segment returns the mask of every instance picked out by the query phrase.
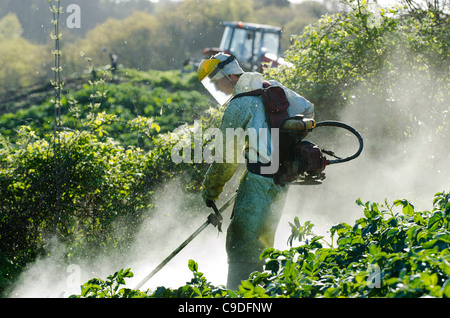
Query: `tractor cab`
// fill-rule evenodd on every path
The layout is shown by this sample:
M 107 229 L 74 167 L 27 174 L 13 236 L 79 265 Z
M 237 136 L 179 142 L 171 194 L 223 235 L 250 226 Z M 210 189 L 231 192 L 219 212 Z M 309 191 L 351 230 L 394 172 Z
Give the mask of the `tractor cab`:
M 225 27 L 219 48 L 205 48 L 203 54 L 209 56 L 213 55 L 219 52 L 231 53 L 235 55 L 238 60 L 245 71 L 256 71 L 261 72 L 266 63 L 272 63 L 273 68 L 285 62 L 281 57 L 281 48 L 280 41 L 282 28 L 266 25 L 250 23 L 236 22 L 224 22 L 221 24 Z

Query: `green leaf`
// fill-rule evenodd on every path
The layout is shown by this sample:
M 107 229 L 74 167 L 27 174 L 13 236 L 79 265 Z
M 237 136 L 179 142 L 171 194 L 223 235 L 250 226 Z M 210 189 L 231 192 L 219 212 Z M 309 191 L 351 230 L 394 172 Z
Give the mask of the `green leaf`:
M 402 211 L 403 214 L 408 216 L 412 216 L 414 213 L 414 208 L 412 204 L 407 200 L 396 200 L 395 202 L 394 200 L 394 205 L 398 206 L 401 205 L 403 206 Z
M 434 247 L 438 241 L 439 240 L 433 239 L 428 241 L 427 241 L 422 244 L 422 248 L 423 247 L 426 249 L 430 249 Z
M 331 287 L 327 289 L 324 293 L 324 297 L 327 298 L 334 298 L 339 294 L 339 290 L 337 288 Z
M 239 290 L 241 290 L 241 287 L 243 291 L 253 290 L 254 288 L 253 284 L 250 281 L 246 280 L 244 281 L 242 281 L 240 287 L 239 285 Z
M 362 207 L 364 207 L 364 205 L 359 197 L 356 201 L 356 204 Z
M 191 271 L 195 273 L 198 272 L 198 265 L 194 260 L 190 259 L 188 262 L 188 267 Z
M 408 204 L 407 205 L 403 207 L 402 212 L 404 215 L 411 216 L 414 214 L 414 209 L 412 205 Z
M 430 218 L 428 221 L 427 227 L 430 231 L 434 231 L 442 225 L 444 220 L 443 217 L 443 215 L 441 211 L 436 211 Z
M 421 277 L 423 281 L 424 284 L 428 286 L 436 286 L 438 282 L 438 277 L 436 273 L 428 274 L 430 273 L 421 273 Z
M 283 272 L 286 278 L 294 279 L 298 274 L 299 273 L 297 269 L 296 268 L 296 263 L 292 262 L 293 261 L 288 260 L 285 265 Z
M 450 298 L 450 279 L 447 279 L 444 284 L 443 287 L 443 294 L 446 296 L 444 297 Z
M 445 260 L 446 259 L 443 259 L 441 264 L 439 266 L 443 271 L 446 275 L 450 277 L 450 265 L 449 261 Z
M 420 226 L 413 226 L 407 230 L 406 234 L 409 241 L 413 244 L 416 239 L 419 232 L 423 230 L 424 229 Z
M 253 279 L 252 284 L 256 286 L 257 285 L 258 285 L 263 282 L 263 281 L 269 277 L 269 273 L 265 272 L 264 273 L 260 273 L 255 277 Z
M 299 228 L 301 225 L 298 217 L 295 217 L 294 219 L 294 223 L 297 228 Z
M 450 244 L 450 234 L 445 233 L 441 233 L 437 235 L 434 238 L 437 240 Z
M 338 225 L 332 226 L 330 230 L 331 236 L 334 236 L 334 233 L 337 233 L 340 237 L 340 235 L 345 233 L 351 230 L 351 226 L 345 223 L 339 223 Z
M 193 292 L 199 296 L 202 296 L 202 294 L 200 290 L 197 288 L 199 287 L 193 286 L 192 287 Z
M 400 232 L 400 230 L 396 228 L 392 228 L 388 230 L 386 234 L 385 234 L 387 238 L 392 237 L 390 236 L 394 236 Z

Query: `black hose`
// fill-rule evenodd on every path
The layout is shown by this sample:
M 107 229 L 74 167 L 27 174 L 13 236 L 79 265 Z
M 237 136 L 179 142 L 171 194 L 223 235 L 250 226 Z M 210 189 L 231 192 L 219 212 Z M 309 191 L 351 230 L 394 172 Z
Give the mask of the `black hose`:
M 358 131 L 357 131 L 352 127 L 344 123 L 336 121 L 324 121 L 320 122 L 317 122 L 315 126 L 316 128 L 319 127 L 338 127 L 343 128 L 347 130 L 357 137 L 359 142 L 359 148 L 357 152 L 351 156 L 345 158 L 333 160 L 329 160 L 331 165 L 332 164 L 333 164 L 345 162 L 352 160 L 358 157 L 361 153 L 363 149 L 363 140 L 361 136 Z

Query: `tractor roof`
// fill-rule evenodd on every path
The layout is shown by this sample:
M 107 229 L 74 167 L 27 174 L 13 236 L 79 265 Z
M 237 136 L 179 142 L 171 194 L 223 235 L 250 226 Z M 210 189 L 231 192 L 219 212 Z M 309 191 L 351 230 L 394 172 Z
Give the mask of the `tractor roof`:
M 223 27 L 224 26 L 236 27 L 251 30 L 260 30 L 270 32 L 281 32 L 283 28 L 269 25 L 250 23 L 243 22 L 229 21 L 226 21 L 222 22 Z

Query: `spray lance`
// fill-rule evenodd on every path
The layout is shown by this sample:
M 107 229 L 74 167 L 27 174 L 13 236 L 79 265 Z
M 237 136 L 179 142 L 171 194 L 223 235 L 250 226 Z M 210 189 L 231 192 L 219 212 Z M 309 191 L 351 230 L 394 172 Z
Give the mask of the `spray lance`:
M 210 224 L 217 227 L 220 232 L 223 218 L 221 214 L 230 206 L 232 205 L 235 200 L 237 193 L 235 193 L 219 210 L 216 205 L 212 200 L 210 204 L 214 211 L 214 212 L 209 215 L 204 223 L 192 234 L 177 248 L 165 259 L 150 273 L 134 288 L 139 289 L 160 270 L 173 258 L 186 246 L 197 236 Z
M 280 137 L 279 141 L 280 159 L 279 169 L 273 176 L 275 183 L 284 184 L 295 184 L 299 185 L 320 184 L 325 177 L 323 172 L 326 166 L 339 163 L 347 162 L 358 157 L 362 151 L 363 147 L 363 140 L 360 134 L 352 127 L 344 123 L 336 121 L 328 121 L 316 122 L 310 118 L 305 118 L 301 115 L 297 115 L 283 120 L 280 125 Z M 333 152 L 321 149 L 318 146 L 311 142 L 303 140 L 307 134 L 317 127 L 336 127 L 345 129 L 357 137 L 359 144 L 359 149 L 352 155 L 345 158 L 337 157 Z M 223 218 L 221 214 L 234 203 L 237 193 L 235 193 L 219 210 L 214 202 L 210 201 L 209 206 L 215 211 L 208 216 L 206 221 L 177 248 L 134 288 L 139 289 L 209 225 L 217 227 L 220 233 Z M 324 154 L 337 158 L 329 161 Z

